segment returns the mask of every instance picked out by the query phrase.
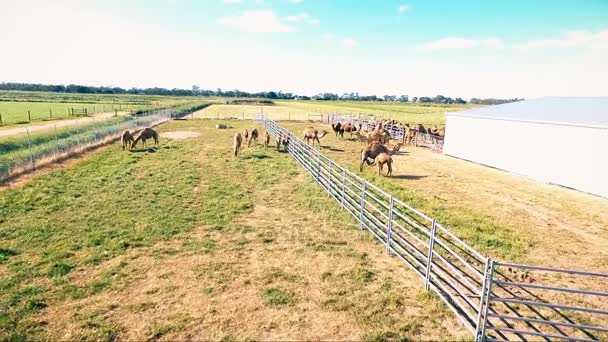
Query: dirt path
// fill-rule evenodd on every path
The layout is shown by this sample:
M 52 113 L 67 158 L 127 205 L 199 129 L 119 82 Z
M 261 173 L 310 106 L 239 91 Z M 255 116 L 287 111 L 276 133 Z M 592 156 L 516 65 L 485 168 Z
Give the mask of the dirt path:
M 75 119 L 57 120 L 48 122 L 29 124 L 31 125 L 22 125 L 9 127 L 0 129 L 0 138 L 8 138 L 13 136 L 25 134 L 27 128 L 31 133 L 36 132 L 40 132 L 54 129 L 55 127 L 60 128 L 89 123 L 98 120 L 112 117 L 116 114 L 113 112 L 103 113 L 95 114 L 92 116 Z M 118 115 L 126 115 L 128 112 L 118 112 Z

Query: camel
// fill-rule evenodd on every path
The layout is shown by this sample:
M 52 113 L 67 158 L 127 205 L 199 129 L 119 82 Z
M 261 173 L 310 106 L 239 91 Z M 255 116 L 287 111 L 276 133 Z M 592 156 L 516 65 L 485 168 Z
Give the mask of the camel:
M 265 130 L 263 142 L 265 150 L 266 149 L 267 149 L 269 145 L 270 141 L 270 135 L 267 130 L 266 132 Z
M 238 156 L 239 151 L 240 151 L 243 139 L 241 134 L 237 132 L 234 137 L 233 140 L 233 147 L 234 155 L 237 156 Z
M 258 141 L 258 138 L 259 134 L 257 128 L 253 128 L 249 137 L 248 143 L 248 147 L 250 147 L 251 143 L 255 141 L 256 145 Z
M 367 163 L 367 165 L 373 166 L 375 162 L 374 163 L 370 162 L 370 159 L 374 161 L 376 157 L 382 153 L 385 153 L 391 156 L 398 152 L 402 144 L 395 145 L 391 151 L 385 146 L 379 142 L 375 141 L 369 144 L 363 149 L 361 151 L 361 157 L 360 170 L 362 173 L 364 164 Z
M 426 134 L 427 132 L 427 131 L 423 125 L 421 124 L 417 124 L 417 131 L 418 133 L 422 133 Z
M 151 138 L 153 139 L 155 143 L 155 148 L 158 144 L 158 134 L 156 131 L 149 127 L 147 127 L 140 131 L 135 138 L 135 139 L 131 145 L 131 148 L 134 148 L 141 139 L 143 146 L 147 148 L 147 144 L 146 140 Z
M 408 127 L 405 132 L 404 135 L 404 143 L 410 145 L 414 139 L 416 134 L 416 131 L 413 129 Z
M 126 132 L 125 130 L 121 136 L 121 141 L 123 151 L 126 147 L 127 148 L 133 144 L 134 138 L 132 134 L 127 130 Z
M 376 130 L 369 132 L 367 132 L 365 136 L 366 136 L 368 142 L 370 143 L 374 141 L 378 141 L 383 144 L 388 143 L 390 140 L 390 134 L 386 131 L 383 129 L 378 129 L 380 130 Z
M 320 135 L 319 134 L 318 130 L 317 130 L 313 127 L 306 127 L 303 132 L 303 136 L 309 146 L 311 139 L 312 141 L 312 145 L 314 148 L 314 143 L 316 140 L 320 147 L 320 139 L 324 137 L 328 132 L 326 131 L 322 131 Z
M 364 132 L 358 131 L 354 133 L 356 134 L 355 135 L 360 142 L 367 145 L 369 142 L 367 135 L 367 132 Z
M 342 126 L 340 122 L 333 124 L 331 126 L 336 135 L 337 138 L 339 134 L 342 138 L 343 136 L 344 130 L 343 132 L 342 127 Z
M 383 175 L 383 168 L 384 164 L 386 164 L 388 168 L 386 176 L 391 178 L 392 174 L 392 162 L 393 162 L 392 158 L 389 154 L 385 153 L 381 153 L 376 157 L 375 162 L 377 163 L 378 167 L 378 173 L 379 175 Z
M 247 129 L 246 128 L 243 134 L 244 140 L 247 141 L 248 141 L 249 137 L 249 133 Z
M 280 151 L 281 144 L 284 148 L 284 151 L 287 151 L 287 147 L 289 142 L 289 135 L 285 134 L 278 134 L 276 137 L 276 141 L 277 151 Z

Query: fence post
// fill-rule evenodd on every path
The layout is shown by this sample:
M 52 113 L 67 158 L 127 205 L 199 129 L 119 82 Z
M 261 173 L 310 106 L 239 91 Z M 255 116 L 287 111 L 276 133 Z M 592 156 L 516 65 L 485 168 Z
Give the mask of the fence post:
M 49 109 L 50 118 L 52 121 L 52 109 L 53 108 Z
M 341 209 L 344 209 L 344 204 L 345 188 L 345 184 L 346 172 L 344 168 L 342 166 L 342 181 L 341 198 Z
M 2 115 L 0 111 L 0 125 L 3 125 Z
M 30 157 L 32 168 L 32 170 L 35 170 L 35 166 L 33 154 L 31 143 L 30 134 L 29 129 L 26 129 L 27 136 L 28 142 L 28 148 L 30 153 Z
M 429 248 L 427 260 L 427 265 L 425 279 L 425 290 L 429 290 L 430 286 L 431 270 L 432 266 L 433 252 L 435 239 L 436 229 L 436 222 L 433 218 L 431 231 L 429 244 Z
M 387 255 L 390 255 L 390 244 L 392 232 L 393 211 L 394 205 L 394 198 L 391 194 L 390 198 L 389 213 L 388 217 L 387 230 L 386 251 Z
M 58 139 L 57 130 L 57 126 L 55 123 L 54 128 L 55 137 L 56 151 L 57 155 L 59 155 L 59 148 Z
M 360 229 L 363 230 L 364 230 L 364 216 L 365 204 L 366 184 L 367 183 L 366 180 L 364 180 L 362 186 L 361 202 L 360 211 Z
M 480 341 L 478 339 L 481 327 L 482 312 L 484 308 L 484 304 L 486 288 L 488 284 L 489 268 L 490 260 L 491 259 L 487 258 L 484 265 L 484 271 L 483 282 L 481 291 L 480 296 L 480 301 L 478 309 L 478 314 L 476 322 L 476 326 L 475 337 L 476 341 Z
M 29 109 L 28 112 L 28 121 L 31 122 L 31 113 Z M 29 133 L 28 134 L 29 136 Z
M 485 334 L 487 322 L 487 314 L 489 309 L 490 303 L 490 299 L 492 291 L 493 277 L 495 269 L 495 262 L 492 260 L 490 261 L 489 272 L 487 290 L 485 297 L 485 306 L 483 316 L 481 324 L 480 322 L 481 329 L 476 336 L 476 341 L 485 341 Z

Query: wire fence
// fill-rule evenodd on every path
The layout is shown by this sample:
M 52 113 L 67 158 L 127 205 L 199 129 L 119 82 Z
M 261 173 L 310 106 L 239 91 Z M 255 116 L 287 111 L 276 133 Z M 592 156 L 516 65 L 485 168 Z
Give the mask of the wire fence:
M 0 143 L 0 181 L 3 181 L 59 160 L 63 159 L 117 139 L 121 131 L 127 130 L 136 131 L 146 127 L 157 125 L 170 119 L 176 115 L 175 111 L 167 108 L 162 110 L 146 112 L 136 116 L 125 116 L 93 119 L 85 124 L 78 123 L 72 127 L 58 129 L 56 125 L 49 131 L 34 134 L 26 127 L 21 134 L 11 137 Z
M 273 136 L 285 135 L 289 137 L 287 151 L 341 207 L 357 221 L 361 229 L 368 231 L 383 244 L 388 255 L 393 255 L 401 260 L 419 276 L 425 288 L 437 294 L 478 341 L 537 340 L 560 340 L 591 341 L 608 339 L 608 274 L 501 263 L 482 255 L 435 220 L 336 163 L 267 117 L 259 115 L 258 119 Z M 530 275 L 529 271 L 542 272 L 544 276 Z M 564 275 L 571 275 L 574 279 L 565 279 Z

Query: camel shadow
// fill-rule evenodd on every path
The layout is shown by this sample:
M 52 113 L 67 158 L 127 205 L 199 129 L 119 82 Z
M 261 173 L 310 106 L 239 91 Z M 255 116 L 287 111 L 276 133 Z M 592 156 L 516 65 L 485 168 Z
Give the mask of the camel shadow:
M 344 149 L 330 148 L 332 147 L 328 148 L 329 151 L 336 152 L 345 152 L 345 150 Z
M 399 175 L 395 176 L 392 176 L 392 178 L 397 179 L 414 180 L 422 179 L 423 178 L 427 178 L 428 176 L 407 175 L 406 175 Z
M 146 152 L 151 153 L 157 153 L 156 148 L 144 148 L 142 149 L 134 149 L 130 151 L 133 153 L 142 153 Z
M 264 154 L 252 154 L 246 157 L 248 158 L 245 159 L 253 159 L 260 160 L 267 159 L 271 159 L 272 157 L 268 155 Z

